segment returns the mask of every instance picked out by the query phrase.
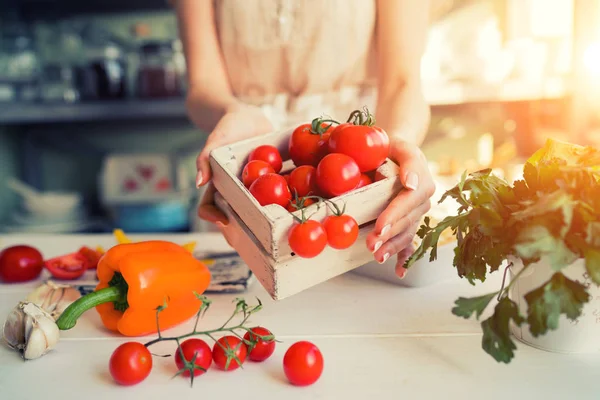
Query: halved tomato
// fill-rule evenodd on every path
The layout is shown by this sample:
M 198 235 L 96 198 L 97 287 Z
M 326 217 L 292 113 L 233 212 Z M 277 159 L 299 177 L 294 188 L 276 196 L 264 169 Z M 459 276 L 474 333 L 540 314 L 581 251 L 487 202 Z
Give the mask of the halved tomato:
M 73 253 L 53 258 L 45 261 L 44 264 L 54 278 L 58 279 L 69 280 L 76 279 L 82 276 L 88 268 L 90 264 L 89 260 L 84 255 L 79 252 Z

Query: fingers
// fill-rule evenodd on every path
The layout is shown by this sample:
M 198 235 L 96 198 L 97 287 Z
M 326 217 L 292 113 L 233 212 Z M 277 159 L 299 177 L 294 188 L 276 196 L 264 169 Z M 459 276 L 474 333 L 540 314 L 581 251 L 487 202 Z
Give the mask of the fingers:
M 396 265 L 395 270 L 396 275 L 401 279 L 405 277 L 407 270 L 404 266 L 404 264 L 409 257 L 414 253 L 414 246 L 411 242 L 411 244 L 400 252 L 397 257 L 397 261 Z
M 374 258 L 380 263 L 384 263 L 391 257 L 401 252 L 406 248 L 411 245 L 414 238 L 419 227 L 419 223 L 415 223 L 404 231 L 397 235 L 391 238 L 382 245 L 378 250 L 374 252 Z
M 208 137 L 204 146 L 202 150 L 198 156 L 196 160 L 197 173 L 196 180 L 196 185 L 198 188 L 204 185 L 210 181 L 211 177 L 211 171 L 209 159 L 210 153 L 216 146 L 216 144 L 213 139 L 213 132 Z
M 198 212 L 198 216 L 202 219 L 216 224 L 220 228 L 227 225 L 229 221 L 226 215 L 222 211 L 218 209 L 214 203 L 214 195 L 216 190 L 213 184 L 209 183 L 202 198 L 199 205 Z

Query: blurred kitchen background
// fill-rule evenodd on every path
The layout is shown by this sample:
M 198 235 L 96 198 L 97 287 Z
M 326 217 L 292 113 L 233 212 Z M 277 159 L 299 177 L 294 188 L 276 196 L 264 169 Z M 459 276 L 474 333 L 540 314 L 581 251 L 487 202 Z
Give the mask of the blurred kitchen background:
M 185 66 L 174 14 L 165 0 L 0 0 L 0 231 L 53 233 L 106 231 L 118 227 L 130 232 L 158 232 L 208 229 L 194 216 L 198 194 L 194 187 L 195 168 L 194 160 L 207 135 L 190 124 L 184 108 Z M 430 35 L 422 69 L 426 93 L 434 115 L 424 148 L 438 177 L 453 177 L 465 170 L 492 166 L 509 178 L 516 168 L 550 136 L 585 145 L 599 141 L 594 110 L 600 99 L 600 0 L 432 0 Z

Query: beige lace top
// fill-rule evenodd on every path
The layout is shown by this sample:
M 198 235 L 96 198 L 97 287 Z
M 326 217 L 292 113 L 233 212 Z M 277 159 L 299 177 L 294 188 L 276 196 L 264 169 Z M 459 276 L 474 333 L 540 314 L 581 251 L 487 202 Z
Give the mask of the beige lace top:
M 234 94 L 243 101 L 263 107 L 277 125 L 287 125 L 311 119 L 323 114 L 344 120 L 352 110 L 366 106 L 373 108 L 375 97 L 375 41 L 376 0 L 214 0 L 218 35 Z

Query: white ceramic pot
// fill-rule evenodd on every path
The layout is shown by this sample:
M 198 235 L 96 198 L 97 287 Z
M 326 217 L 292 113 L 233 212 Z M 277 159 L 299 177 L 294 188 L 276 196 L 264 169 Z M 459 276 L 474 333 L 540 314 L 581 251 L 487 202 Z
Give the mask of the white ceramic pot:
M 549 331 L 545 335 L 534 337 L 529 330 L 529 325 L 525 324 L 519 327 L 511 323 L 511 331 L 516 338 L 522 342 L 536 348 L 552 352 L 565 353 L 592 353 L 600 351 L 600 289 L 591 281 L 587 275 L 583 258 L 565 268 L 561 272 L 571 280 L 576 280 L 588 287 L 588 292 L 592 298 L 584 306 L 582 314 L 578 320 L 572 321 L 561 315 L 559 322 L 558 329 Z M 509 297 L 517 303 L 523 316 L 527 316 L 527 303 L 524 297 L 527 293 L 539 287 L 545 282 L 550 279 L 554 272 L 547 262 L 541 261 L 529 267 L 527 272 L 520 276 L 518 280 L 511 288 Z M 519 260 L 511 260 L 514 264 L 510 269 L 510 279 L 524 266 Z

